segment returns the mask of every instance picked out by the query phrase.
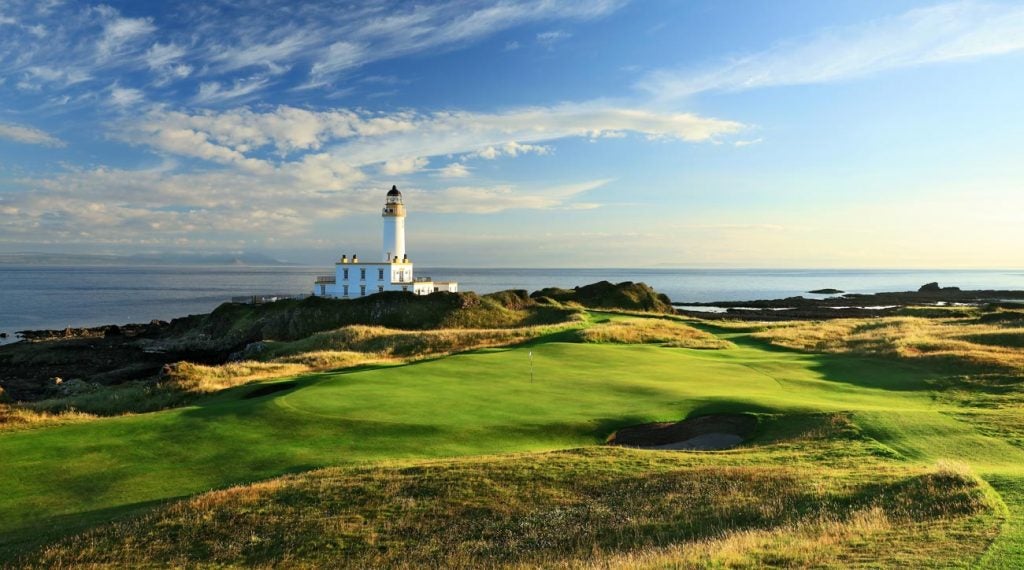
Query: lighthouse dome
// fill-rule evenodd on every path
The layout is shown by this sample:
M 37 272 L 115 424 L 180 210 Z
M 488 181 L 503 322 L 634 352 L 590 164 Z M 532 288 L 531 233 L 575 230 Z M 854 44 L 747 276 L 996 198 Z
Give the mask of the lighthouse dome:
M 387 195 L 388 197 L 397 196 L 401 196 L 401 192 L 397 189 L 397 186 L 393 185 L 390 191 L 388 191 Z

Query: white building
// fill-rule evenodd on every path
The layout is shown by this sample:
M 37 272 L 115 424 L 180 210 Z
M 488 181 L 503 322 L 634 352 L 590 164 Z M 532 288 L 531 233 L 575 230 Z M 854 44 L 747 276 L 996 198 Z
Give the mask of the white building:
M 401 194 L 394 185 L 388 193 L 382 213 L 383 221 L 383 253 L 381 262 L 361 262 L 354 253 L 350 261 L 345 254 L 335 265 L 335 275 L 317 276 L 313 289 L 313 295 L 338 298 L 354 298 L 385 291 L 408 291 L 418 295 L 426 295 L 438 291 L 457 292 L 458 284 L 453 281 L 434 281 L 429 278 L 414 278 L 413 265 L 406 252 L 405 243 L 405 221 L 406 213 Z

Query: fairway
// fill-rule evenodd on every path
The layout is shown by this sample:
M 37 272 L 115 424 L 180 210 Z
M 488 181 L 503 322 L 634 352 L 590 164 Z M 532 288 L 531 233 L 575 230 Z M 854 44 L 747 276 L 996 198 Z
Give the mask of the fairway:
M 697 412 L 736 411 L 784 413 L 848 410 L 866 433 L 908 461 L 927 465 L 945 457 L 969 462 L 982 474 L 1000 474 L 999 487 L 1011 486 L 1024 454 L 1012 445 L 980 434 L 948 413 L 954 411 L 927 390 L 928 370 L 888 360 L 831 355 L 812 355 L 772 349 L 733 333 L 739 347 L 726 350 L 694 350 L 656 346 L 539 342 L 515 348 L 484 350 L 405 365 L 371 367 L 299 377 L 293 387 L 258 397 L 245 397 L 260 385 L 229 390 L 201 406 L 0 434 L 1 476 L 6 488 L 0 502 L 0 529 L 5 549 L 17 549 L 20 542 L 69 533 L 160 501 L 317 467 L 397 460 L 563 449 L 600 444 L 614 429 L 643 422 L 677 420 Z M 534 376 L 531 382 L 529 352 L 534 356 Z

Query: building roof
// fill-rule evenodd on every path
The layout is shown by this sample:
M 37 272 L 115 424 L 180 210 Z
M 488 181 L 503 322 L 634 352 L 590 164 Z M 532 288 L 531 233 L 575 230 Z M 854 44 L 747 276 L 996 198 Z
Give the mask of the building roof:
M 398 190 L 396 185 L 393 185 L 391 189 L 387 194 L 387 196 L 401 196 L 401 192 Z

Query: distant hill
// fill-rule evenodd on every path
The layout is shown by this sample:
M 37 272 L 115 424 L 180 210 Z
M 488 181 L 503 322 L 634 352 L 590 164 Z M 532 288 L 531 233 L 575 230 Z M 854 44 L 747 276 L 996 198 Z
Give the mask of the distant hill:
M 41 265 L 216 265 L 263 266 L 294 265 L 260 253 L 154 253 L 121 255 L 23 252 L 25 253 L 0 253 L 0 264 Z

